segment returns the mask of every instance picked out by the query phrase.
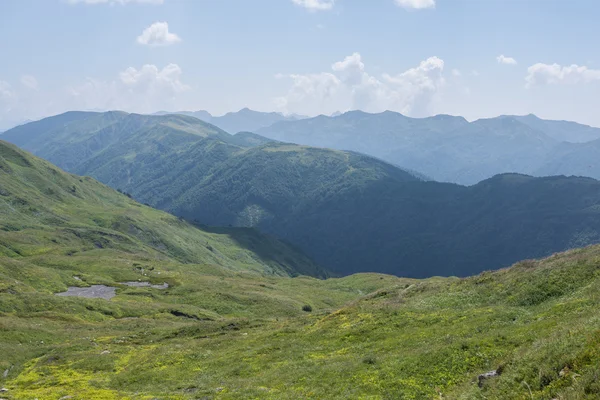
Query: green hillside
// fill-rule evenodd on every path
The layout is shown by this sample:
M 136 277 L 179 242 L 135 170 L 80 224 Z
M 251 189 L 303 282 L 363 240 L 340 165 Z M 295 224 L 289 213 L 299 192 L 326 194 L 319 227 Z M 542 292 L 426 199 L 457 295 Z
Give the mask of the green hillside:
M 304 274 L 322 277 L 325 273 L 304 255 L 284 244 L 250 229 L 237 229 L 229 228 L 201 230 L 173 216 L 140 204 L 88 177 L 78 177 L 64 173 L 49 163 L 31 156 L 6 142 L 0 142 L 0 248 L 0 255 L 17 259 L 25 257 L 48 263 L 68 257 L 69 263 L 76 265 L 80 260 L 96 259 L 103 256 L 132 258 L 139 257 L 164 262 L 205 263 L 235 270 L 250 270 L 266 274 L 287 275 Z
M 414 174 L 372 157 L 358 153 L 273 142 L 261 143 L 261 138 L 253 135 L 229 135 L 212 126 L 185 116 L 146 117 L 133 114 L 106 113 L 67 123 L 52 121 L 66 116 L 58 116 L 37 123 L 60 127 L 36 135 L 43 138 L 45 145 L 37 148 L 38 140 L 24 141 L 22 132 L 37 132 L 38 128 L 26 125 L 3 135 L 74 173 L 91 176 L 112 187 L 129 193 L 137 200 L 205 225 L 254 227 L 296 246 L 321 265 L 341 275 L 369 271 L 410 277 L 465 276 L 510 265 L 522 259 L 543 257 L 567 249 L 600 243 L 600 182 L 587 178 L 563 177 L 534 178 L 516 174 L 499 175 L 469 187 L 435 182 L 426 182 Z M 103 134 L 108 128 L 89 132 L 89 125 L 98 124 L 110 126 L 110 140 Z M 513 129 L 517 141 L 527 129 L 517 123 Z M 430 120 L 434 127 L 442 124 L 446 117 Z M 129 129 L 141 120 L 147 125 L 138 129 Z M 509 128 L 515 124 L 509 119 L 503 121 Z M 477 126 L 495 123 L 483 121 Z

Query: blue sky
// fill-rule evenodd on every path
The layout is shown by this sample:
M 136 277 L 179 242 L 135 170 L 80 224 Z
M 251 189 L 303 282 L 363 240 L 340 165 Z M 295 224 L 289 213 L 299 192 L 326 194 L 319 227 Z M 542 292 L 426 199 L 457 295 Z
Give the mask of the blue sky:
M 205 109 L 216 115 L 248 107 L 259 110 L 314 115 L 360 108 L 373 113 L 389 109 L 416 117 L 442 113 L 462 115 L 470 119 L 507 114 L 534 113 L 544 118 L 567 119 L 600 126 L 600 24 L 600 1 L 594 0 L 182 0 L 2 0 L 0 10 L 0 127 L 73 109 L 121 109 L 134 112 L 143 112 Z

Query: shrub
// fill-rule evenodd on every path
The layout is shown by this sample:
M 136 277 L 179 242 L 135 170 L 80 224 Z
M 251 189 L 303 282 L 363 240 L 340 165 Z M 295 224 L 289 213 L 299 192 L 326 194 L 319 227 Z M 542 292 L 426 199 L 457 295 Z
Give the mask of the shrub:
M 313 311 L 312 306 L 308 305 L 305 305 L 302 307 L 302 311 L 307 312 L 311 312 Z
M 371 355 L 369 355 L 363 358 L 363 363 L 370 365 L 372 365 L 376 364 L 376 360 L 375 356 Z

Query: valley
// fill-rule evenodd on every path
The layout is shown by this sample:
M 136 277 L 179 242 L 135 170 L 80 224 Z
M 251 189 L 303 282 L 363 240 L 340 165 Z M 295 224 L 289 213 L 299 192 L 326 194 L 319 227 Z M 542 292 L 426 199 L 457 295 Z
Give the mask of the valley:
M 205 226 L 251 227 L 278 238 L 296 247 L 338 276 L 361 272 L 377 272 L 416 278 L 435 276 L 466 276 L 508 266 L 522 259 L 545 257 L 557 252 L 600 242 L 600 182 L 589 178 L 557 176 L 538 178 L 517 174 L 501 174 L 471 186 L 434 182 L 420 174 L 359 153 L 274 142 L 249 133 L 232 135 L 214 126 L 185 115 L 147 116 L 115 112 L 101 113 L 72 112 L 21 126 L 7 132 L 2 137 L 73 173 L 90 176 L 114 188 L 130 194 L 139 201 Z
M 244 228 L 230 228 L 219 233 L 199 229 L 164 213 L 142 205 L 92 179 L 69 174 L 6 143 L 0 142 L 1 225 L 0 288 L 0 343 L 3 397 L 10 399 L 58 399 L 68 397 L 86 399 L 299 398 L 342 398 L 368 396 L 376 398 L 529 398 L 596 398 L 600 393 L 598 382 L 600 320 L 595 312 L 600 302 L 600 246 L 574 250 L 539 261 L 524 261 L 504 270 L 463 278 L 433 278 L 417 280 L 373 273 L 321 280 L 306 275 L 322 276 L 326 272 L 289 247 Z M 86 288 L 97 284 L 114 288 L 115 298 L 57 297 L 69 287 Z M 482 380 L 477 376 L 495 370 L 499 376 Z M 239 232 L 249 236 L 245 241 L 237 239 Z

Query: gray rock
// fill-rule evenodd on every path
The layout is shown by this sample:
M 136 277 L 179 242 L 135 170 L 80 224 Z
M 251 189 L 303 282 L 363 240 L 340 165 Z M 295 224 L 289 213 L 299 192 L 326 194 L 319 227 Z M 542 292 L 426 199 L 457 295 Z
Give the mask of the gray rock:
M 500 375 L 499 370 L 494 370 L 485 373 L 478 376 L 478 385 L 480 388 L 484 386 L 483 385 L 484 381 L 490 378 L 496 377 Z

